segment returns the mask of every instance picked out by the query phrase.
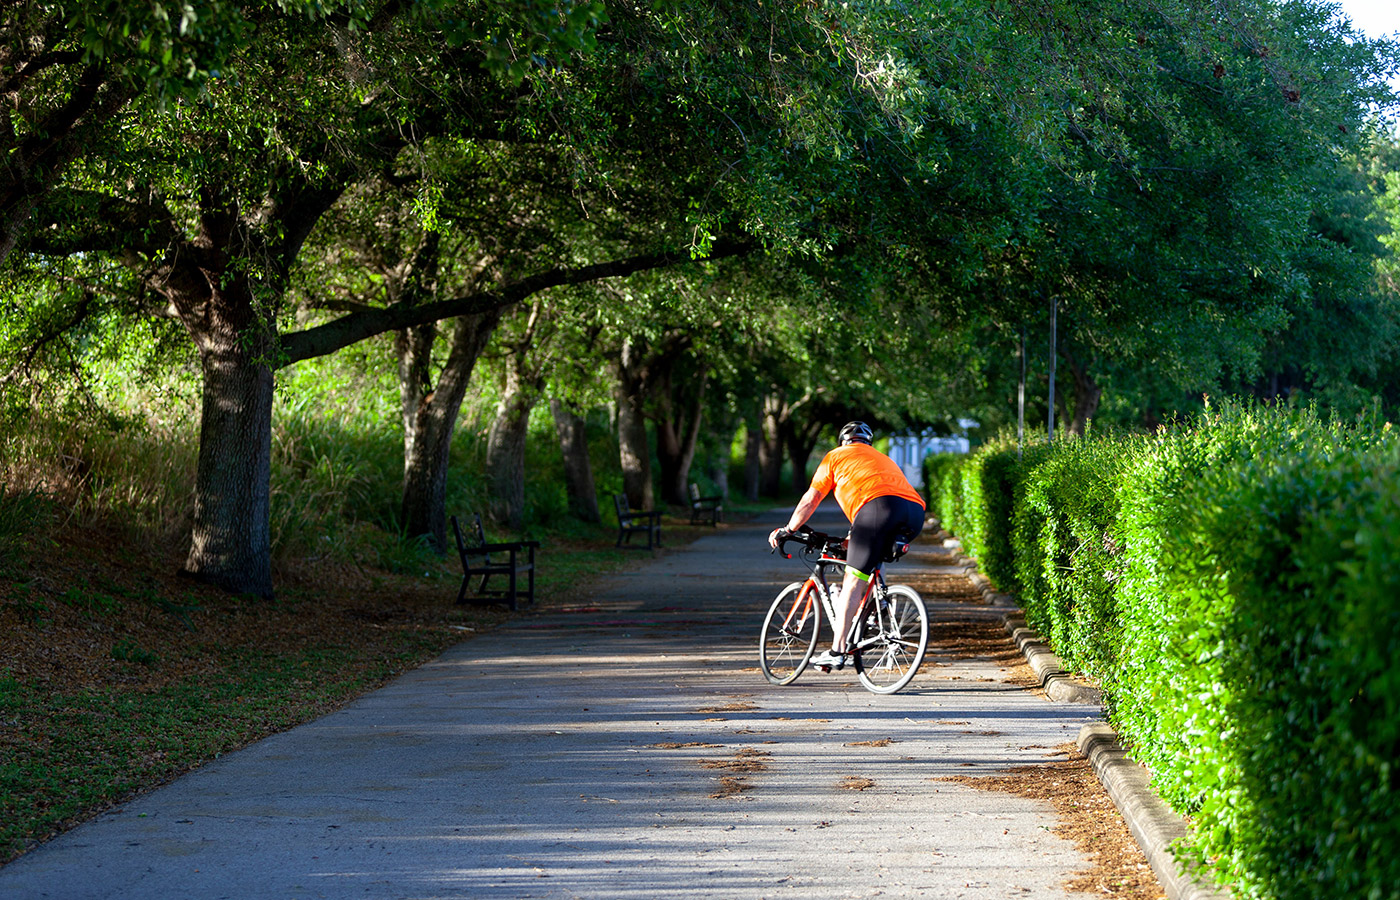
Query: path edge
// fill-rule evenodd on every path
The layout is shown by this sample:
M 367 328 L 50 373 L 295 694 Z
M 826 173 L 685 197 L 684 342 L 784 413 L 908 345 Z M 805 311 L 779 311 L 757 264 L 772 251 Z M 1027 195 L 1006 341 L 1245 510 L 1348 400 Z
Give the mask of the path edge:
M 1178 859 L 1172 848 L 1189 834 L 1187 823 L 1151 790 L 1148 770 L 1130 757 L 1120 744 L 1115 730 L 1105 722 L 1083 725 L 1077 738 L 1077 745 L 1087 758 L 1148 860 L 1149 864 L 1171 900 L 1229 900 L 1229 893 L 1215 886 L 1204 873 L 1196 873 Z
M 1003 626 L 1015 642 L 1036 674 L 1042 688 L 1053 701 L 1102 705 L 1102 692 L 1098 687 L 1076 680 L 1059 658 L 1034 630 L 1027 626 L 1023 612 L 1014 596 L 996 591 L 985 575 L 978 571 L 976 562 L 962 553 L 960 542 L 940 530 L 944 547 L 954 553 L 956 563 L 964 568 L 966 576 L 990 606 L 1004 608 L 1008 611 L 1001 617 Z
M 1117 731 L 1105 721 L 1083 725 L 1076 742 L 1124 820 L 1170 900 L 1230 900 L 1229 892 L 1214 885 L 1206 874 L 1194 872 L 1173 853 L 1174 846 L 1189 834 L 1187 822 L 1152 791 L 1148 769 L 1131 758 L 1119 741 Z M 973 559 L 963 554 L 960 542 L 938 528 L 944 547 L 954 552 L 956 561 L 989 606 L 1008 608 L 1001 621 L 1038 677 L 1047 695 L 1054 701 L 1102 705 L 1102 690 L 1075 680 L 1038 633 L 1026 625 L 1023 612 L 1015 596 L 996 591 Z

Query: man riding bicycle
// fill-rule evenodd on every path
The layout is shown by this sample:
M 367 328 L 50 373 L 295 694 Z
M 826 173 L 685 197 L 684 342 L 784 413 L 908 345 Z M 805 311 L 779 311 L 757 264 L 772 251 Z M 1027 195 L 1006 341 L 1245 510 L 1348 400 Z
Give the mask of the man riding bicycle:
M 786 527 L 773 530 L 769 538 L 770 546 L 777 548 L 781 537 L 805 524 L 829 492 L 835 490 L 837 502 L 851 523 L 845 574 L 840 595 L 834 606 L 833 647 L 810 660 L 816 666 L 841 669 L 850 655 L 845 643 L 856 611 L 876 567 L 889 554 L 896 540 L 912 541 L 922 530 L 926 505 L 895 462 L 871 446 L 873 432 L 864 422 L 854 421 L 841 428 L 839 446 L 825 455 L 812 479 L 811 484 L 795 508 Z

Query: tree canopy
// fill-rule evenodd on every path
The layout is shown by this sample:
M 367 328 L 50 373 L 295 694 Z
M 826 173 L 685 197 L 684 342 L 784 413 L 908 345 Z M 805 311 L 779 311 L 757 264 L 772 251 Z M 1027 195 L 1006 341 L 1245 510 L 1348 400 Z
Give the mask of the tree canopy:
M 244 4 L 34 3 L 17 5 L 0 24 L 0 77 L 14 109 L 0 137 L 11 163 L 0 183 L 1 248 L 11 285 L 4 330 L 13 390 L 72 336 L 120 321 L 177 322 L 199 360 L 203 408 L 190 573 L 238 590 L 268 594 L 268 426 L 278 371 L 383 334 L 419 335 L 400 344 L 408 454 L 418 407 L 450 432 L 476 360 L 495 334 L 537 394 L 550 384 L 582 388 L 575 357 L 551 373 L 531 343 L 556 334 L 610 377 L 633 499 L 651 490 L 647 428 L 656 435 L 665 498 L 675 500 L 703 432 L 697 422 L 748 423 L 771 481 L 786 455 L 798 472 L 822 427 L 858 412 L 897 428 L 933 425 L 973 412 L 993 423 L 1006 414 L 1019 336 L 1042 342 L 1051 305 L 1058 310 L 1062 370 L 1064 410 L 1077 431 L 1100 412 L 1152 423 L 1204 389 L 1292 387 L 1359 404 L 1392 360 L 1396 331 L 1394 278 L 1385 266 L 1393 191 L 1373 109 L 1393 99 L 1383 80 L 1400 62 L 1395 45 L 1361 38 L 1325 2 L 1255 0 L 1010 3 L 721 0 L 712 4 L 432 0 Z M 433 350 L 437 322 L 456 321 L 453 350 Z M 532 404 L 499 411 L 516 430 Z

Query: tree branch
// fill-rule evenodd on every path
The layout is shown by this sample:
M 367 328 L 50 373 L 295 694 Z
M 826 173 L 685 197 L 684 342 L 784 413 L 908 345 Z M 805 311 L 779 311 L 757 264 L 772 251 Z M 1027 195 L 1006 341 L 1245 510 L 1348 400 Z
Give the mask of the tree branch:
M 51 191 L 32 217 L 33 233 L 27 248 L 45 255 L 66 256 L 81 252 L 112 252 L 135 251 L 153 253 L 164 249 L 180 238 L 168 207 L 159 202 L 145 203 L 127 200 L 96 191 L 62 189 Z
M 282 342 L 281 364 L 286 365 L 329 354 L 373 336 L 459 316 L 502 310 L 548 288 L 589 282 L 612 277 L 623 277 L 641 271 L 691 262 L 689 255 L 683 251 L 634 256 L 576 268 L 558 267 L 523 279 L 496 291 L 471 293 L 423 305 L 396 304 L 377 310 L 350 314 L 328 323 L 285 336 Z M 745 243 L 723 243 L 715 246 L 708 260 L 744 255 L 756 249 L 756 245 Z

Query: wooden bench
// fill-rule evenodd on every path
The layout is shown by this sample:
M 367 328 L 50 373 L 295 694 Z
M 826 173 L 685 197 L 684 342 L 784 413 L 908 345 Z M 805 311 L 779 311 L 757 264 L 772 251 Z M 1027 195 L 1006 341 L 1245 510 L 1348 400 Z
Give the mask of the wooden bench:
M 721 496 L 701 497 L 698 484 L 690 483 L 689 490 L 692 525 L 705 524 L 716 526 L 722 521 L 723 508 Z
M 657 510 L 639 510 L 631 509 L 624 494 L 615 494 L 614 499 L 619 525 L 619 533 L 616 546 L 621 549 L 625 541 L 630 544 L 632 534 L 643 532 L 647 534 L 647 550 L 661 544 L 661 512 Z
M 523 593 L 528 603 L 534 603 L 534 579 L 535 551 L 540 543 L 533 541 L 491 544 L 486 541 L 480 515 L 473 515 L 472 542 L 465 541 L 456 516 L 450 518 L 464 574 L 456 601 L 458 605 L 466 604 L 469 585 L 473 578 L 481 577 L 474 593 L 479 600 L 504 599 L 513 611 L 518 608 L 518 597 Z M 507 576 L 506 589 L 488 589 L 487 585 L 493 575 Z M 522 593 L 518 588 L 518 581 L 521 575 L 526 576 L 526 589 Z M 491 553 L 506 554 L 506 560 L 491 561 Z

